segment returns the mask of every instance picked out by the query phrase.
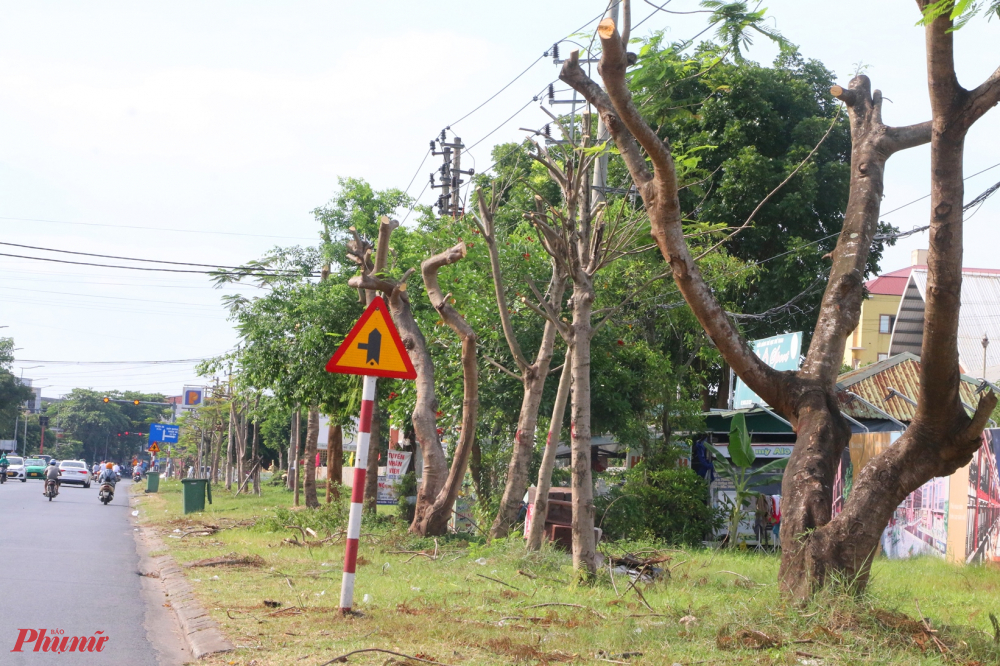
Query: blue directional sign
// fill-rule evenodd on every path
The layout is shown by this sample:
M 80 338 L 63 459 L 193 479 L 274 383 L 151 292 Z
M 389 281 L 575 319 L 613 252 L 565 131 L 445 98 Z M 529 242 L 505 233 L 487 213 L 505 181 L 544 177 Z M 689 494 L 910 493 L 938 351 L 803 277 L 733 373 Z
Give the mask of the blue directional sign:
M 802 332 L 793 332 L 758 340 L 751 341 L 750 346 L 765 364 L 779 371 L 793 371 L 798 370 L 801 350 Z M 756 404 L 765 404 L 763 400 L 741 380 L 736 379 L 733 402 L 733 409 L 749 408 Z
M 167 424 L 150 424 L 149 443 L 157 442 L 176 443 L 179 441 L 179 426 Z

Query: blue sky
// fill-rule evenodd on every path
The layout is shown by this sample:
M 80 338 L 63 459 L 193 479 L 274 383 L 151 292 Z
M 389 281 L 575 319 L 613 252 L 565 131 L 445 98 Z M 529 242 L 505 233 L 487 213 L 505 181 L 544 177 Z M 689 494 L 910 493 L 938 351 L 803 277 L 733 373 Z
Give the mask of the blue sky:
M 553 43 L 600 14 L 603 3 L 560 0 L 486 2 L 204 2 L 140 3 L 4 2 L 0 40 L 0 237 L 7 242 L 106 254 L 220 264 L 243 263 L 277 244 L 311 242 L 317 231 L 310 211 L 332 197 L 338 176 L 361 176 L 379 187 L 406 187 L 417 172 L 411 195 L 424 187 L 432 162 L 416 172 L 432 136 L 497 91 Z M 195 358 L 218 354 L 236 343 L 216 291 L 203 276 L 100 269 L 0 257 L 0 324 L 19 346 L 17 369 L 50 360 L 112 361 Z M 767 4 L 774 24 L 808 57 L 821 59 L 845 85 L 860 62 L 889 99 L 884 112 L 887 123 L 906 124 L 929 118 L 921 32 L 912 0 L 859 1 L 776 0 Z M 25 371 L 52 396 L 76 386 L 147 389 L 175 394 L 193 377 L 189 367 L 48 366 Z M 502 123 L 558 74 L 551 61 L 542 61 L 495 100 L 453 128 L 469 146 Z M 996 66 L 997 23 L 980 20 L 958 34 L 958 60 L 962 83 L 974 86 Z M 929 150 L 921 147 L 889 161 L 883 212 L 927 194 Z M 988 202 L 966 227 L 966 266 L 1000 267 L 994 253 L 998 199 Z M 974 127 L 966 149 L 967 174 L 1000 162 L 1000 112 L 995 111 Z M 472 151 L 466 166 L 487 166 L 491 145 L 523 136 L 518 127 L 543 125 L 546 117 L 533 104 Z M 637 31 L 667 28 L 672 38 L 687 38 L 702 29 L 704 16 L 656 14 Z M 929 209 L 924 201 L 885 218 L 903 229 L 925 224 Z M 890 250 L 883 266 L 887 271 L 908 263 L 910 250 L 927 244 L 920 234 Z M 1000 179 L 1000 168 L 968 181 L 968 199 Z M 763 40 L 750 56 L 768 62 L 775 50 Z M 649 3 L 635 4 L 637 21 L 654 12 Z M 697 9 L 693 0 L 673 0 L 672 10 Z M 30 254 L 6 246 L 0 252 Z

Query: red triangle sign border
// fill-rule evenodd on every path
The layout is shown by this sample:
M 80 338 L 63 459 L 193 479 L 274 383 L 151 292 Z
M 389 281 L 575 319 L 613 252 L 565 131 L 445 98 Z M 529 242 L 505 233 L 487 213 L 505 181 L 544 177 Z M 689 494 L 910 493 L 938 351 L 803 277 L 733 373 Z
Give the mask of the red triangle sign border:
M 389 312 L 386 304 L 381 296 L 376 296 L 352 328 L 325 367 L 326 371 L 333 373 L 414 380 L 417 376 L 416 371 Z M 370 318 L 376 311 L 380 312 L 385 322 L 388 333 L 394 345 L 398 350 L 403 363 L 406 368 L 405 372 L 372 368 L 338 367 L 338 362 L 349 349 L 358 334 Z

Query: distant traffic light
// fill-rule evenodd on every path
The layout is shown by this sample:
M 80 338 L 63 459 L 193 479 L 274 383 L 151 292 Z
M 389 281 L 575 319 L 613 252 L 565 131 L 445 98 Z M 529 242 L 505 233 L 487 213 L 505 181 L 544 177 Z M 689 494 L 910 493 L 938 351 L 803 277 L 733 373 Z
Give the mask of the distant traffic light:
M 106 396 L 103 398 L 103 402 L 105 403 L 109 403 L 110 402 L 110 398 Z
M 134 401 L 133 399 L 133 404 L 138 406 L 140 404 L 140 400 L 136 399 Z

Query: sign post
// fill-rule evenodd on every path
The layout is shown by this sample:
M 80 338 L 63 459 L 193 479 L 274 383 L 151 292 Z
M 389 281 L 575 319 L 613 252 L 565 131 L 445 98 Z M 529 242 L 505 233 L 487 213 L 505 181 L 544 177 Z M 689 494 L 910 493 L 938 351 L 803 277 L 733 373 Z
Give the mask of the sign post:
M 349 613 L 353 605 L 354 587 L 369 450 L 371 424 L 375 401 L 377 377 L 416 379 L 416 372 L 383 299 L 376 296 L 324 368 L 329 372 L 364 376 L 348 525 L 340 602 L 340 609 L 343 614 Z

